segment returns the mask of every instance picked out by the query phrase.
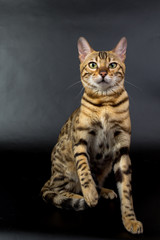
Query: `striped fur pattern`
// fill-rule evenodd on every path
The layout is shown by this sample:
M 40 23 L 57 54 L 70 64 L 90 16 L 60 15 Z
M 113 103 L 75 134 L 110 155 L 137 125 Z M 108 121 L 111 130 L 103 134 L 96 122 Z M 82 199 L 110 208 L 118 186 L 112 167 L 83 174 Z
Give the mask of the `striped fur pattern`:
M 42 189 L 42 196 L 45 201 L 49 201 L 59 208 L 73 209 L 77 211 L 82 210 L 88 207 L 93 207 L 97 205 L 99 197 L 101 196 L 107 199 L 112 199 L 118 196 L 113 190 L 104 188 L 103 185 L 105 179 L 112 170 L 114 171 L 121 203 L 122 220 L 125 227 L 129 232 L 136 234 L 143 232 L 143 227 L 141 222 L 137 221 L 133 207 L 131 184 L 131 162 L 129 156 L 131 129 L 128 95 L 124 87 L 125 65 L 124 60 L 125 60 L 127 44 L 126 38 L 122 38 L 115 48 L 111 51 L 94 51 L 85 39 L 81 37 L 78 42 L 78 47 L 80 63 L 81 80 L 85 90 L 82 98 L 80 107 L 76 109 L 62 128 L 59 136 L 58 141 L 53 150 L 51 158 L 52 165 L 51 170 L 51 178 L 45 184 Z

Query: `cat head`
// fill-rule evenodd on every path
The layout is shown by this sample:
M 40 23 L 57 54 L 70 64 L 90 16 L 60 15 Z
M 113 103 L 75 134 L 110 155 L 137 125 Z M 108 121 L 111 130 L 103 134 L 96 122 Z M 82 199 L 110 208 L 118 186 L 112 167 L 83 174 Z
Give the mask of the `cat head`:
M 113 50 L 109 51 L 97 51 L 93 50 L 85 38 L 81 37 L 80 37 L 78 41 L 78 47 L 79 57 L 81 64 L 80 63 L 81 80 L 83 85 L 85 89 L 87 88 L 93 90 L 93 92 L 102 93 L 114 92 L 114 90 L 119 89 L 117 88 L 123 87 L 124 81 L 125 68 L 125 64 L 124 62 L 126 57 L 127 41 L 125 37 L 122 38 Z

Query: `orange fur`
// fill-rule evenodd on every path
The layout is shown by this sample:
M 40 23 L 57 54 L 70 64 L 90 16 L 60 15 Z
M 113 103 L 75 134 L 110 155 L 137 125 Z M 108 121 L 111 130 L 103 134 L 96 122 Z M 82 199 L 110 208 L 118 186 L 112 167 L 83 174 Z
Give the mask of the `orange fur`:
M 102 197 L 112 199 L 117 196 L 112 190 L 103 188 L 103 182 L 113 168 L 118 188 L 121 204 L 122 220 L 126 229 L 133 233 L 142 233 L 143 227 L 141 223 L 136 220 L 135 214 L 133 208 L 133 202 L 131 192 L 131 164 L 128 152 L 130 147 L 131 127 L 129 109 L 129 102 L 128 95 L 124 87 L 125 65 L 124 61 L 126 57 L 127 40 L 123 37 L 112 51 L 94 51 L 85 39 L 81 37 L 78 42 L 79 58 L 81 62 L 80 66 L 81 80 L 85 90 L 81 101 L 81 105 L 70 117 L 61 130 L 58 141 L 53 150 L 51 159 L 52 163 L 52 167 L 51 178 L 46 183 L 42 189 L 42 195 L 45 201 L 50 201 L 59 208 L 71 208 L 77 210 L 84 210 L 87 206 L 94 207 L 98 202 L 99 195 L 98 188 Z

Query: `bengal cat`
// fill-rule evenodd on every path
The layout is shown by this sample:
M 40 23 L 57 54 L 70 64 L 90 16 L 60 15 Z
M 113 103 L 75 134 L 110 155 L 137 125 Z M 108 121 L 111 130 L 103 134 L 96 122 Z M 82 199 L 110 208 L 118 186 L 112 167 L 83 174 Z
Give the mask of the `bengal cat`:
M 86 39 L 82 37 L 78 39 L 78 48 L 79 54 L 81 79 L 84 89 L 84 93 L 82 98 L 80 107 L 74 111 L 62 128 L 57 143 L 54 148 L 51 157 L 52 166 L 51 169 L 51 178 L 45 184 L 42 189 L 43 200 L 52 202 L 56 207 L 69 209 L 71 208 L 77 211 L 85 209 L 87 206 L 92 207 L 96 206 L 98 202 L 99 196 L 111 199 L 117 197 L 115 191 L 101 187 L 105 179 L 113 168 L 121 202 L 121 208 L 122 220 L 125 227 L 130 233 L 138 234 L 143 232 L 143 226 L 141 222 L 137 221 L 134 213 L 131 186 L 131 163 L 129 154 L 131 131 L 131 127 L 129 109 L 129 102 L 128 95 L 124 87 L 125 67 L 126 50 L 127 46 L 127 40 L 123 37 L 112 51 L 96 51 L 92 49 Z

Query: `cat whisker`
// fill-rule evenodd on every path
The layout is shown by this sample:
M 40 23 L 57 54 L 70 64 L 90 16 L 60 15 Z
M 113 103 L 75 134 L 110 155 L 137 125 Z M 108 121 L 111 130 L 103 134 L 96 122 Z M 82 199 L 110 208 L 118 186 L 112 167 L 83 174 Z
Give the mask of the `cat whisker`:
M 81 96 L 81 94 L 84 89 L 83 85 L 80 91 L 77 95 L 76 97 L 79 97 L 80 94 Z
M 68 86 L 66 90 L 68 90 L 74 86 L 82 82 L 80 81 L 77 82 L 72 84 L 73 85 Z
M 134 87 L 140 91 L 141 91 L 143 90 L 132 83 L 128 81 L 125 80 L 125 82 Z
M 111 91 L 115 94 L 117 93 L 111 88 Z
M 133 97 L 130 97 L 132 96 L 128 93 L 129 98 L 130 98 L 133 103 L 134 105 L 135 103 Z M 123 89 L 123 85 L 122 87 L 118 82 L 115 84 Z

